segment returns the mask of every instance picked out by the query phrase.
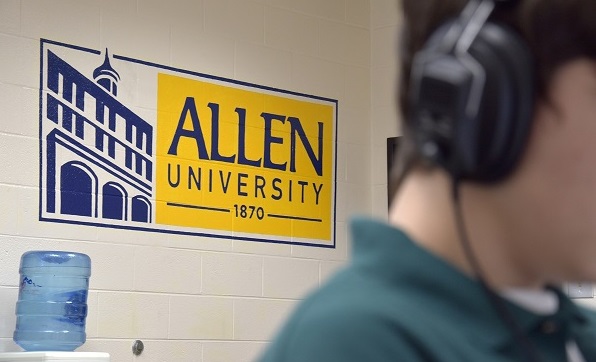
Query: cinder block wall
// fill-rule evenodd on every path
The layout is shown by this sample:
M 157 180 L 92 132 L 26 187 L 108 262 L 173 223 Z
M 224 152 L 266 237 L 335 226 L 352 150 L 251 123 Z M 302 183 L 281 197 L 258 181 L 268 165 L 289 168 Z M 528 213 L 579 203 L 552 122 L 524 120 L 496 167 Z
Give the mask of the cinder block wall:
M 94 261 L 87 323 L 88 341 L 80 350 L 110 352 L 113 361 L 248 361 L 257 356 L 283 320 L 305 294 L 327 279 L 349 256 L 347 221 L 352 214 L 386 215 L 385 138 L 397 134 L 393 101 L 395 33 L 399 20 L 392 0 L 4 0 L 0 1 L 0 201 L 0 352 L 20 350 L 11 340 L 15 322 L 14 309 L 18 291 L 18 265 L 21 254 L 31 249 L 55 249 L 85 252 Z M 39 222 L 39 106 L 40 38 L 95 49 L 170 66 L 339 100 L 337 174 L 337 248 L 329 249 L 206 238 Z M 155 105 L 142 103 L 143 92 L 155 92 L 155 86 L 138 79 L 136 108 L 141 112 L 154 110 Z M 131 347 L 135 338 L 145 341 L 145 352 L 139 357 L 132 356 Z
M 384 1 L 371 0 L 371 134 L 371 183 L 372 190 L 371 199 L 372 211 L 375 217 L 386 220 L 387 216 L 387 138 L 397 136 L 402 133 L 399 128 L 400 119 L 396 103 L 397 97 L 398 61 L 398 38 L 401 21 L 401 15 L 397 8 L 398 1 Z

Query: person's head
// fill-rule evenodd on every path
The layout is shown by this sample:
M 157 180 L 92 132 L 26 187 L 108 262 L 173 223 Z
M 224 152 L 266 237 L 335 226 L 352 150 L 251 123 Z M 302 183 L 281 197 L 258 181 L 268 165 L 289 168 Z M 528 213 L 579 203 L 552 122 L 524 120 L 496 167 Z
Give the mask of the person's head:
M 531 64 L 529 77 L 532 94 L 529 100 L 531 110 L 527 136 L 511 171 L 497 181 L 488 183 L 474 180 L 464 184 L 470 189 L 476 205 L 483 205 L 500 226 L 506 228 L 510 239 L 502 242 L 515 244 L 522 257 L 536 257 L 530 262 L 539 264 L 550 279 L 596 279 L 596 264 L 592 260 L 596 255 L 596 21 L 596 0 L 517 0 L 519 1 L 497 2 L 489 20 L 507 28 L 520 37 L 529 53 Z M 432 34 L 446 21 L 458 17 L 469 0 L 402 0 L 404 23 L 401 40 L 399 106 L 402 114 L 405 146 L 397 156 L 400 161 L 397 173 L 416 173 L 424 169 L 440 167 L 426 162 L 416 138 L 416 117 L 412 117 L 412 70 L 415 57 L 424 48 Z M 492 136 L 489 131 L 475 147 L 482 151 L 483 141 Z

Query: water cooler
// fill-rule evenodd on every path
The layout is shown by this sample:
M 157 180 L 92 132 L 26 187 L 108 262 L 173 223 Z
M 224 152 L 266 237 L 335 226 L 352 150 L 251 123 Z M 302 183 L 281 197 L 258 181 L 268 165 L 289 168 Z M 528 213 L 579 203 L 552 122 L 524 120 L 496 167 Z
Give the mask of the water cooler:
M 84 344 L 86 337 L 85 329 L 87 312 L 87 300 L 91 263 L 89 256 L 80 253 L 57 251 L 29 251 L 22 255 L 20 264 L 19 295 L 15 310 L 17 321 L 13 339 L 25 352 L 0 353 L 0 362 L 111 362 L 109 353 L 85 352 L 75 352 L 74 350 Z

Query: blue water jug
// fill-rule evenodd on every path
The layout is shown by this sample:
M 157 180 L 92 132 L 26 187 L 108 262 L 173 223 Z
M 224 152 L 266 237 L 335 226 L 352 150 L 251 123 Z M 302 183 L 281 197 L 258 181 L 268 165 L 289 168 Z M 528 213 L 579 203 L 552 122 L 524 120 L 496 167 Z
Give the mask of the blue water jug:
M 87 313 L 87 300 L 91 263 L 90 259 L 86 254 L 58 251 L 30 251 L 22 255 L 20 266 L 20 278 L 19 295 L 16 307 L 17 322 L 13 338 L 16 343 L 27 351 L 73 351 L 86 341 L 85 324 Z

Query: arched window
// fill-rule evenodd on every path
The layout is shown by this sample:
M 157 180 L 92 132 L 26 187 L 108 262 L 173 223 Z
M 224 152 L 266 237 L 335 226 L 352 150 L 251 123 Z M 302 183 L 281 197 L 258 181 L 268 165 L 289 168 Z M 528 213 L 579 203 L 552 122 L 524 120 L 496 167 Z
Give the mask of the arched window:
M 107 219 L 126 220 L 127 214 L 127 194 L 125 188 L 114 182 L 108 182 L 103 186 L 102 191 L 103 195 L 102 200 L 102 217 Z
M 132 198 L 132 221 L 147 222 L 151 222 L 151 204 L 147 198 L 143 196 L 136 196 Z
M 86 216 L 93 217 L 97 217 L 97 178 L 93 171 L 86 165 L 80 162 L 74 161 L 62 165 L 60 171 L 60 211 L 62 214 Z

